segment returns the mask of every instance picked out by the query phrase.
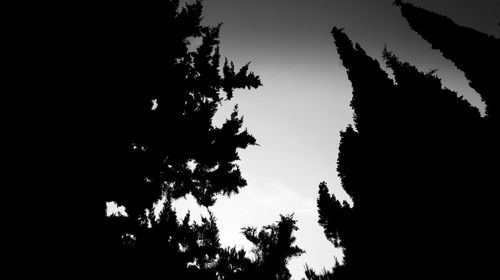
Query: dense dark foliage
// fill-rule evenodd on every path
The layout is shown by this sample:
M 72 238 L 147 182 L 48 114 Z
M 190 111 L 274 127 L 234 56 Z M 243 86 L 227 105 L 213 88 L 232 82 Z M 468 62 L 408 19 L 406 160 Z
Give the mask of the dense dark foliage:
M 293 257 L 301 256 L 305 251 L 294 245 L 296 238 L 292 235 L 294 231 L 298 229 L 295 224 L 297 222 L 293 219 L 293 215 L 281 216 L 281 220 L 277 223 L 263 228 L 258 234 L 256 228 L 248 227 L 243 229 L 243 233 L 248 240 L 254 245 L 254 249 L 256 269 L 255 277 L 266 279 L 290 279 L 291 276 L 286 266 L 289 260 Z
M 500 98 L 498 94 L 500 90 L 500 86 L 497 81 L 498 77 L 498 66 L 500 63 L 500 40 L 491 35 L 482 33 L 470 28 L 458 25 L 448 18 L 405 3 L 400 3 L 401 12 L 411 28 L 431 44 L 432 48 L 439 50 L 444 57 L 452 61 L 457 68 L 463 71 L 471 86 L 481 97 L 487 106 L 486 109 L 487 116 L 498 118 Z
M 335 27 L 332 31 L 338 52 L 353 88 L 352 107 L 354 111 L 354 124 L 342 132 L 337 168 L 343 187 L 353 200 L 353 206 L 338 201 L 329 191 L 325 183 L 320 183 L 318 196 L 319 223 L 324 229 L 326 237 L 336 246 L 344 247 L 344 264 L 318 275 L 308 268 L 306 272 L 308 279 L 358 279 L 451 278 L 462 277 L 480 279 L 499 274 L 495 266 L 499 258 L 492 253 L 498 250 L 498 230 L 495 225 L 498 218 L 498 168 L 499 150 L 498 99 L 499 89 L 496 77 L 500 77 L 498 58 L 500 39 L 457 25 L 447 18 L 399 1 L 403 15 L 414 29 L 463 71 L 486 105 L 486 116 L 482 117 L 477 109 L 456 93 L 443 87 L 440 80 L 433 71 L 425 73 L 402 61 L 389 51 L 384 50 L 384 61 L 394 76 L 394 80 L 357 44 L 353 44 L 342 30 Z
M 260 78 L 250 71 L 248 64 L 237 70 L 232 62 L 221 59 L 219 51 L 219 27 L 202 26 L 202 5 L 199 1 L 180 7 L 178 0 L 152 4 L 133 3 L 41 5 L 30 10 L 26 7 L 10 9 L 9 28 L 6 40 L 9 51 L 5 52 L 6 88 L 1 98 L 1 176 L 6 220 L 2 228 L 9 246 L 5 250 L 9 264 L 20 264 L 23 269 L 14 269 L 16 274 L 33 273 L 39 277 L 66 278 L 85 277 L 199 279 L 241 279 L 253 277 L 268 279 L 288 279 L 287 260 L 303 252 L 293 245 L 295 222 L 291 217 L 283 217 L 277 223 L 266 228 L 256 238 L 243 231 L 256 244 L 257 260 L 249 259 L 243 250 L 220 248 L 216 218 L 211 214 L 199 223 L 190 221 L 189 215 L 180 220 L 172 206 L 172 200 L 191 194 L 201 206 L 211 207 L 218 196 L 236 194 L 246 183 L 237 165 L 238 151 L 257 142 L 245 129 L 237 108 L 219 128 L 211 122 L 220 105 L 233 97 L 236 89 L 252 89 L 261 86 Z M 106 203 L 112 201 L 125 207 L 127 215 L 106 217 Z M 270 262 L 279 262 L 279 266 L 270 268 Z

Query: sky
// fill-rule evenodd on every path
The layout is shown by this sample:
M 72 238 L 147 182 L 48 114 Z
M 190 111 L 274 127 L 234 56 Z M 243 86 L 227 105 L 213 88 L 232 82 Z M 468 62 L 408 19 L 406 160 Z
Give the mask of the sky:
M 351 87 L 339 58 L 330 32 L 333 26 L 343 27 L 352 40 L 359 43 L 372 57 L 380 60 L 384 45 L 402 59 L 425 71 L 436 69 L 446 86 L 464 96 L 474 105 L 484 109 L 478 96 L 468 85 L 462 73 L 408 27 L 398 8 L 392 5 L 392 0 L 204 0 L 204 25 L 223 23 L 220 35 L 221 54 L 234 61 L 238 68 L 251 61 L 250 69 L 260 76 L 263 86 L 256 90 L 237 92 L 234 99 L 221 107 L 215 119 L 216 124 L 222 123 L 230 114 L 234 105 L 238 104 L 240 114 L 244 116 L 244 125 L 260 144 L 240 151 L 240 168 L 249 185 L 229 198 L 221 196 L 211 209 L 217 218 L 222 245 L 250 249 L 251 245 L 241 234 L 241 227 L 267 225 L 279 220 L 279 215 L 294 213 L 299 229 L 295 234 L 297 245 L 307 252 L 291 261 L 288 266 L 294 279 L 302 279 L 305 263 L 317 270 L 332 268 L 335 256 L 341 258 L 342 252 L 327 241 L 319 224 L 316 205 L 318 186 L 321 181 L 326 181 L 330 189 L 341 199 L 347 199 L 336 172 L 336 165 L 339 141 L 339 132 L 352 122 L 352 111 L 350 107 Z M 449 17 L 458 23 L 500 38 L 500 0 L 414 0 L 409 2 Z M 175 201 L 174 206 L 182 217 L 188 209 L 194 218 L 207 214 L 205 209 L 197 207 L 193 199 L 189 198 Z

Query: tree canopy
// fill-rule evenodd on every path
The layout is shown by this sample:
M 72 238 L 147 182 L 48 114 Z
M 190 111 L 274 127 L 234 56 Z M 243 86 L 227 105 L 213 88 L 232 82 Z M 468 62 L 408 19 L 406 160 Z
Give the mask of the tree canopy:
M 238 69 L 230 60 L 221 56 L 219 49 L 220 26 L 202 25 L 202 1 L 181 5 L 179 0 L 170 0 L 152 4 L 141 4 L 128 2 L 54 6 L 45 3 L 34 9 L 12 9 L 12 22 L 20 28 L 9 37 L 10 57 L 6 64 L 10 74 L 7 94 L 2 97 L 2 128 L 5 132 L 0 150 L 8 168 L 2 171 L 2 184 L 8 191 L 7 213 L 21 209 L 6 230 L 13 246 L 7 250 L 10 261 L 33 269 L 16 272 L 67 278 L 76 276 L 126 278 L 164 277 L 194 279 L 290 279 L 286 263 L 291 258 L 304 252 L 294 245 L 295 220 L 289 215 L 267 227 L 256 237 L 249 235 L 247 229 L 242 232 L 255 242 L 256 259 L 251 259 L 244 250 L 221 247 L 216 219 L 212 212 L 197 223 L 189 215 L 178 217 L 171 201 L 191 194 L 201 206 L 210 208 L 219 196 L 236 194 L 247 184 L 238 166 L 239 150 L 256 144 L 256 140 L 245 128 L 237 107 L 221 126 L 215 126 L 212 121 L 219 107 L 243 89 L 254 89 L 261 86 L 260 78 L 250 70 L 249 63 Z M 106 216 L 106 204 L 124 207 L 122 215 Z M 276 268 L 269 263 L 280 262 Z
M 406 3 L 397 2 L 410 26 L 434 47 L 438 49 L 462 71 L 486 104 L 485 117 L 464 98 L 444 87 L 434 71 L 422 72 L 385 48 L 383 55 L 384 62 L 393 75 L 394 80 L 383 70 L 378 61 L 367 55 L 360 45 L 352 43 L 344 31 L 335 27 L 332 31 L 337 50 L 353 89 L 351 105 L 354 112 L 354 124 L 341 132 L 337 170 L 344 189 L 354 201 L 352 207 L 329 193 L 326 183 L 320 183 L 318 201 L 319 223 L 324 229 L 326 237 L 336 246 L 344 249 L 344 261 L 342 265 L 336 264 L 333 270 L 317 274 L 311 268 L 306 271 L 307 279 L 357 279 L 372 278 L 399 279 L 407 277 L 465 277 L 478 278 L 494 275 L 496 258 L 490 253 L 498 249 L 498 231 L 494 225 L 498 217 L 497 189 L 499 184 L 496 172 L 499 154 L 497 94 L 498 86 L 494 77 L 500 76 L 498 60 L 499 39 L 456 24 L 447 18 Z

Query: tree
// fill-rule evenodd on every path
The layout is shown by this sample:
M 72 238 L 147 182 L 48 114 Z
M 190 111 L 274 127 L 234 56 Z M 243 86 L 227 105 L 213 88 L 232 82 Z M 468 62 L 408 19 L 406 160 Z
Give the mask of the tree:
M 247 257 L 245 251 L 221 247 L 215 217 L 211 212 L 198 223 L 190 221 L 190 214 L 179 220 L 171 201 L 191 194 L 199 204 L 208 208 L 216 202 L 217 195 L 234 195 L 247 184 L 238 167 L 238 150 L 256 144 L 256 140 L 243 127 L 243 118 L 239 116 L 237 106 L 220 128 L 211 122 L 220 105 L 232 98 L 238 89 L 253 89 L 261 86 L 260 78 L 250 71 L 248 63 L 238 70 L 228 59 L 222 60 L 219 51 L 219 26 L 202 26 L 202 1 L 180 7 L 179 0 L 171 0 L 151 5 L 132 3 L 53 6 L 44 4 L 31 10 L 25 8 L 14 14 L 12 22 L 19 22 L 19 32 L 12 32 L 11 51 L 7 66 L 10 74 L 9 88 L 1 103 L 2 121 L 6 142 L 1 144 L 2 164 L 2 181 L 11 202 L 3 205 L 9 217 L 18 208 L 16 216 L 5 223 L 13 249 L 7 250 L 8 259 L 24 267 L 16 273 L 32 272 L 52 278 L 82 276 L 93 277 L 97 275 L 116 278 L 153 278 L 162 277 L 198 279 L 249 279 L 256 275 L 269 278 L 278 273 L 285 280 L 287 260 L 302 251 L 294 245 L 295 220 L 288 216 L 265 230 L 270 236 L 262 234 L 269 246 L 265 260 L 254 261 Z M 105 216 L 106 205 L 111 202 L 123 207 L 126 212 L 120 215 Z M 269 270 L 269 258 L 280 263 L 279 271 Z
M 253 258 L 246 257 L 243 250 L 236 250 L 236 248 L 228 248 L 221 250 L 216 265 L 218 273 L 219 279 L 233 280 L 260 279 L 291 279 L 291 276 L 286 266 L 289 260 L 294 257 L 300 256 L 304 251 L 295 245 L 295 238 L 292 233 L 297 230 L 296 223 L 292 215 L 280 216 L 280 220 L 270 225 L 265 226 L 259 231 L 254 227 L 247 227 L 242 229 L 242 232 L 245 236 L 254 246 L 252 250 Z
M 242 130 L 243 121 L 236 108 L 230 118 L 220 127 L 215 127 L 211 121 L 222 102 L 232 99 L 235 88 L 255 88 L 261 85 L 259 78 L 249 71 L 248 63 L 237 72 L 232 62 L 225 61 L 221 66 L 218 44 L 220 26 L 212 27 L 201 25 L 202 3 L 198 1 L 181 9 L 178 1 L 169 1 L 153 11 L 148 7 L 124 6 L 122 14 L 110 20 L 104 18 L 98 35 L 104 49 L 99 49 L 97 63 L 105 70 L 98 73 L 97 84 L 101 87 L 112 86 L 115 93 L 106 100 L 99 122 L 105 121 L 106 128 L 98 124 L 97 129 L 101 134 L 96 145 L 100 161 L 97 165 L 95 179 L 102 181 L 104 187 L 98 190 L 99 203 L 103 206 L 105 201 L 113 201 L 126 207 L 128 217 L 124 218 L 118 235 L 115 230 L 107 231 L 115 235 L 106 238 L 100 246 L 116 253 L 117 266 L 126 274 L 144 274 L 148 266 L 155 264 L 149 273 L 156 274 L 161 267 L 167 265 L 173 275 L 188 273 L 201 277 L 215 257 L 219 247 L 215 226 L 214 217 L 204 220 L 201 225 L 189 226 L 186 219 L 181 226 L 171 225 L 183 232 L 184 239 L 179 240 L 188 251 L 183 254 L 186 261 L 195 263 L 190 270 L 185 271 L 187 262 L 179 266 L 175 260 L 176 251 L 156 252 L 168 235 L 157 235 L 166 231 L 164 223 L 158 223 L 147 213 L 154 213 L 153 204 L 165 197 L 169 200 L 189 195 L 194 196 L 199 204 L 207 207 L 214 204 L 216 195 L 231 195 L 247 184 L 235 162 L 239 159 L 237 149 L 256 144 L 255 140 L 246 130 Z M 123 252 L 123 236 L 133 239 L 135 245 Z M 189 47 L 194 39 L 202 40 L 199 46 Z M 111 38 L 104 38 L 105 34 L 112 34 Z M 176 246 L 167 242 L 166 247 Z M 135 15 L 131 20 L 128 13 Z M 114 20 L 120 24 L 117 29 Z
M 332 32 L 339 54 L 353 88 L 352 107 L 354 111 L 354 126 L 349 126 L 342 132 L 337 168 L 343 187 L 353 200 L 353 206 L 338 201 L 334 195 L 330 195 L 326 183 L 320 183 L 318 200 L 319 222 L 324 229 L 326 237 L 336 246 L 344 248 L 344 264 L 318 275 L 309 268 L 306 272 L 308 279 L 347 279 L 380 278 L 398 279 L 406 277 L 466 277 L 481 278 L 494 273 L 496 259 L 489 253 L 498 249 L 497 230 L 493 227 L 498 211 L 495 162 L 499 155 L 496 102 L 491 77 L 499 74 L 498 67 L 489 69 L 488 75 L 477 74 L 486 71 L 475 63 L 460 67 L 460 61 L 480 61 L 479 57 L 497 59 L 493 53 L 464 52 L 463 45 L 441 41 L 437 44 L 453 55 L 445 56 L 455 61 L 478 90 L 487 106 L 487 115 L 482 117 L 479 111 L 456 93 L 443 87 L 434 71 L 423 73 L 408 63 L 402 62 L 390 51 L 384 49 L 384 61 L 395 77 L 393 82 L 376 61 L 369 57 L 359 45 L 354 45 L 341 29 L 334 28 Z M 476 49 L 493 49 L 498 40 L 467 28 L 459 27 L 448 19 L 405 3 L 399 3 L 412 28 L 421 25 L 417 32 L 431 32 L 429 36 L 422 35 L 434 45 L 434 40 L 442 40 L 441 34 L 462 39 L 477 36 L 483 39 L 466 42 Z
M 261 231 L 257 233 L 257 229 L 253 227 L 248 227 L 243 229 L 243 234 L 255 247 L 253 251 L 255 258 L 256 270 L 253 278 L 287 280 L 292 278 L 286 266 L 289 260 L 293 257 L 299 256 L 305 252 L 294 244 L 296 239 L 293 235 L 293 232 L 298 229 L 292 215 L 281 216 L 281 219 L 275 224 L 263 227 Z
M 408 22 L 411 28 L 421 36 L 425 40 L 431 44 L 432 48 L 437 49 L 441 52 L 444 57 L 452 61 L 458 69 L 463 71 L 470 83 L 470 85 L 481 97 L 486 104 L 486 112 L 489 117 L 499 118 L 495 114 L 499 111 L 498 107 L 499 101 L 497 92 L 500 91 L 500 86 L 495 82 L 498 66 L 500 62 L 500 40 L 491 35 L 484 34 L 473 29 L 455 24 L 451 19 L 425 10 L 414 6 L 410 4 L 401 2 L 397 5 L 401 8 L 402 15 Z
M 167 199 L 158 217 L 153 214 L 149 216 L 150 225 L 143 224 L 139 231 L 134 235 L 128 235 L 121 239 L 122 243 L 120 254 L 125 256 L 120 259 L 128 264 L 113 273 L 126 278 L 135 275 L 142 277 L 159 277 L 163 276 L 176 277 L 184 277 L 190 279 L 223 279 L 227 280 L 236 279 L 241 280 L 258 278 L 263 279 L 290 279 L 290 274 L 286 266 L 290 258 L 301 255 L 304 251 L 294 245 L 295 239 L 293 232 L 297 229 L 293 215 L 281 216 L 280 220 L 271 225 L 265 226 L 257 234 L 257 229 L 253 227 L 242 228 L 242 232 L 249 241 L 254 244 L 253 252 L 254 258 L 247 256 L 247 252 L 242 249 L 238 250 L 234 247 L 222 248 L 219 241 L 219 231 L 217 227 L 215 216 L 209 211 L 209 217 L 202 217 L 200 224 L 190 221 L 190 213 L 186 215 L 182 221 L 178 221 L 175 211 L 171 207 L 170 199 Z

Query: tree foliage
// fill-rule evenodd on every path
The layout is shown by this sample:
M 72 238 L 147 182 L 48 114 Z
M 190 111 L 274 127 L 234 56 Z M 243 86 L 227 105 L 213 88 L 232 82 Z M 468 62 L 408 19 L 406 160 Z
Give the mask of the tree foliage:
M 216 202 L 217 196 L 236 194 L 246 183 L 237 164 L 239 150 L 256 144 L 256 140 L 246 129 L 237 107 L 221 126 L 213 125 L 213 119 L 220 106 L 244 89 L 254 89 L 261 86 L 260 78 L 251 71 L 248 63 L 237 69 L 233 62 L 220 56 L 219 33 L 221 26 L 206 26 L 202 24 L 202 1 L 180 6 L 179 0 L 169 0 L 153 4 L 119 3 L 81 4 L 68 3 L 57 7 L 44 3 L 33 9 L 12 9 L 11 23 L 19 28 L 8 37 L 9 56 L 5 64 L 8 71 L 8 89 L 1 102 L 2 140 L 2 183 L 11 202 L 4 204 L 9 217 L 15 208 L 20 210 L 7 230 L 13 248 L 6 250 L 10 260 L 32 269 L 20 270 L 54 278 L 95 277 L 132 278 L 241 279 L 252 276 L 262 264 L 247 257 L 245 251 L 221 247 L 215 217 L 211 212 L 198 223 L 191 221 L 190 215 L 178 217 L 171 203 L 176 199 L 190 195 L 201 205 L 208 208 Z M 273 260 L 285 265 L 288 259 L 299 254 L 300 249 L 293 245 L 294 220 L 287 218 L 268 228 L 273 234 L 273 247 L 267 249 Z M 106 205 L 111 201 L 125 208 L 126 215 L 106 217 Z M 288 272 L 281 265 L 279 273 Z
M 252 227 L 243 228 L 243 235 L 255 246 L 253 251 L 255 258 L 255 262 L 257 266 L 256 273 L 256 277 L 264 279 L 282 279 L 284 280 L 292 278 L 286 266 L 288 262 L 291 258 L 299 256 L 305 252 L 294 244 L 296 239 L 293 235 L 293 232 L 298 229 L 292 215 L 281 216 L 281 220 L 272 225 L 264 226 L 258 233 L 256 228 Z
M 495 274 L 495 258 L 490 253 L 498 249 L 498 231 L 494 226 L 498 213 L 496 168 L 499 156 L 497 94 L 498 86 L 493 78 L 499 76 L 498 51 L 499 39 L 456 24 L 449 19 L 406 3 L 399 2 L 403 15 L 409 22 L 411 27 L 461 69 L 487 105 L 486 116 L 481 116 L 479 111 L 456 93 L 444 87 L 434 71 L 422 72 L 407 62 L 403 62 L 389 50 L 384 50 L 384 62 L 394 77 L 393 81 L 374 58 L 369 57 L 358 44 L 353 44 L 343 30 L 336 28 L 332 30 L 339 55 L 353 88 L 352 106 L 354 113 L 354 126 L 348 126 L 341 134 L 337 169 L 344 189 L 352 198 L 353 206 L 338 201 L 334 195 L 330 195 L 325 183 L 320 183 L 318 200 L 319 222 L 324 229 L 326 237 L 336 246 L 344 248 L 344 261 L 342 265 L 336 264 L 332 271 L 325 271 L 319 275 L 310 269 L 306 270 L 307 279 L 353 279 L 374 278 L 397 279 L 408 277 L 441 277 L 446 278 L 463 277 L 480 278 Z
M 493 69 L 497 69 L 500 62 L 500 41 L 492 35 L 485 34 L 468 27 L 458 25 L 448 18 L 411 5 L 402 1 L 399 5 L 402 15 L 408 22 L 409 26 L 425 40 L 431 44 L 432 48 L 440 51 L 444 57 L 452 61 L 457 68 L 463 71 L 471 86 L 480 96 L 486 105 L 486 112 L 488 116 L 498 118 L 495 114 L 499 111 L 499 99 L 498 94 L 500 87 L 496 81 L 497 71 L 490 71 Z

